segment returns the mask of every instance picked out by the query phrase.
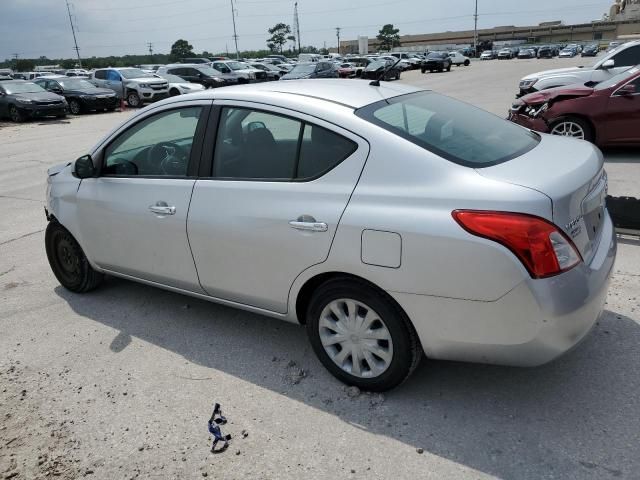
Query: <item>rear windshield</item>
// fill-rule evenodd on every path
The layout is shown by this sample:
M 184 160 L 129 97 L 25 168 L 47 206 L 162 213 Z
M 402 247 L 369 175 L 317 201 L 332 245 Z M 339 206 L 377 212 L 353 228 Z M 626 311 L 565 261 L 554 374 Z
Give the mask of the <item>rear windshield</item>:
M 433 92 L 417 92 L 380 101 L 362 108 L 355 112 L 358 116 L 454 163 L 475 168 L 482 168 L 502 163 L 517 157 L 531 150 L 539 143 L 540 139 L 538 135 L 476 107 Z

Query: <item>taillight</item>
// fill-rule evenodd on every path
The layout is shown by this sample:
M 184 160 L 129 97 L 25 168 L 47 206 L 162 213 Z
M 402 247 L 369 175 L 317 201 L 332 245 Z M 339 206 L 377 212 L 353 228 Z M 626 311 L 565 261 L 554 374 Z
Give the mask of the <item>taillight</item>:
M 552 223 L 542 218 L 526 214 L 492 211 L 457 210 L 452 212 L 452 216 L 465 230 L 474 235 L 498 242 L 513 252 L 525 266 L 533 278 L 543 278 L 556 275 L 572 268 L 582 260 L 572 241 Z

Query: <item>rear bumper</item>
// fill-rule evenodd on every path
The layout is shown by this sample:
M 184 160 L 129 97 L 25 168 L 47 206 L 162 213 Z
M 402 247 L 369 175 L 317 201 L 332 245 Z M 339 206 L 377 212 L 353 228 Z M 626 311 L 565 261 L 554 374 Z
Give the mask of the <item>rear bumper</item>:
M 594 257 L 589 265 L 582 264 L 569 271 L 554 277 L 539 280 L 527 279 L 501 298 L 493 302 L 483 302 L 389 292 L 403 308 L 415 326 L 425 352 L 430 358 L 516 366 L 536 366 L 549 362 L 576 346 L 589 332 L 601 314 L 606 297 L 617 248 L 615 233 L 611 220 L 607 214 L 600 244 Z
M 532 118 L 518 113 L 510 112 L 508 119 L 513 122 L 518 124 L 524 127 L 538 132 L 545 133 L 549 133 L 550 129 L 546 121 L 540 117 L 536 118 Z

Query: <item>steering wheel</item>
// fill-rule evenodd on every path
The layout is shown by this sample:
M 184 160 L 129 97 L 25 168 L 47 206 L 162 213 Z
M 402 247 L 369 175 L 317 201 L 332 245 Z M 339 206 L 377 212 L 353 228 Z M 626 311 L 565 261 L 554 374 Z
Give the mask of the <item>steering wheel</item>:
M 182 147 L 172 142 L 165 141 L 154 145 L 148 150 L 147 157 L 147 163 L 150 165 L 156 165 L 159 157 L 160 161 L 159 167 L 163 174 L 168 175 L 178 175 L 186 173 L 186 165 L 188 161 L 188 155 L 186 150 Z

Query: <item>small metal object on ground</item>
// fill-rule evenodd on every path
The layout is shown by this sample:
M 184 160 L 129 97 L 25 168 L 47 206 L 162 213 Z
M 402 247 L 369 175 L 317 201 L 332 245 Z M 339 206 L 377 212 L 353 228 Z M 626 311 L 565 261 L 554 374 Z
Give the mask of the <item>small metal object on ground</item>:
M 213 443 L 211 449 L 211 453 L 220 453 L 224 451 L 228 448 L 231 437 L 231 434 L 223 435 L 220 426 L 227 424 L 227 419 L 222 414 L 220 404 L 216 403 L 212 414 L 208 422 L 208 430 L 214 437 Z M 222 446 L 216 448 L 219 441 L 223 442 Z

